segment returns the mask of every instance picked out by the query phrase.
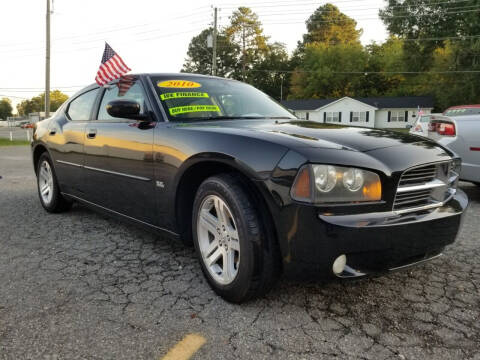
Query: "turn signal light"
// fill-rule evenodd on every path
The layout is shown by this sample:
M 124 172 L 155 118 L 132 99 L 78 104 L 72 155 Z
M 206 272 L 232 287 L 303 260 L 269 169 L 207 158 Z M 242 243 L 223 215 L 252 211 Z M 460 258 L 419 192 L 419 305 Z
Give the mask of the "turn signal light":
M 362 190 L 365 198 L 369 200 L 370 201 L 377 201 L 381 200 L 382 192 L 382 188 L 381 183 L 380 181 L 376 181 L 368 184 L 364 186 Z
M 297 177 L 296 181 L 293 187 L 293 195 L 294 193 L 295 198 L 302 199 L 311 199 L 311 188 L 310 177 L 309 166 L 302 168 L 300 172 Z

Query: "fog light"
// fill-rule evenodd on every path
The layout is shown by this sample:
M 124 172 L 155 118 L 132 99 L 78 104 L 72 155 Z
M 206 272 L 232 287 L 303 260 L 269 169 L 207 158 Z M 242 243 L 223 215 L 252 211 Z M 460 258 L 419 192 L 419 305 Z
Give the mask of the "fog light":
M 347 261 L 346 255 L 343 254 L 338 257 L 337 257 L 333 263 L 332 269 L 334 274 L 337 275 L 341 274 L 344 270 L 346 265 L 346 259 Z

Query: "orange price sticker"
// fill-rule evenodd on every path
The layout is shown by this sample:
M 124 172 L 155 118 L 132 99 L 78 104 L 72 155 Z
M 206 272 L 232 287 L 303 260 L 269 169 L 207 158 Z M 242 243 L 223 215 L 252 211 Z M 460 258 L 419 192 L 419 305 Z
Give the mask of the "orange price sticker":
M 182 89 L 189 88 L 198 88 L 202 86 L 201 84 L 196 82 L 183 80 L 169 80 L 165 81 L 156 83 L 158 87 L 163 88 L 184 88 Z

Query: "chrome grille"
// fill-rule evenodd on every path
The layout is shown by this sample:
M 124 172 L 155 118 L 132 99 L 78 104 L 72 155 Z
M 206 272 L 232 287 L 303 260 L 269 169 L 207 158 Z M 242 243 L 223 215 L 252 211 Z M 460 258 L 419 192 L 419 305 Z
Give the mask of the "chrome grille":
M 399 185 L 400 186 L 415 184 L 423 184 L 433 180 L 436 175 L 436 165 L 428 165 L 421 167 L 412 169 L 405 172 L 402 176 Z
M 393 210 L 397 212 L 405 212 L 436 207 L 440 206 L 454 194 L 459 175 L 452 171 L 452 166 L 451 162 L 439 162 L 441 163 L 428 164 L 419 166 L 406 170 L 402 175 L 399 182 L 393 206 Z

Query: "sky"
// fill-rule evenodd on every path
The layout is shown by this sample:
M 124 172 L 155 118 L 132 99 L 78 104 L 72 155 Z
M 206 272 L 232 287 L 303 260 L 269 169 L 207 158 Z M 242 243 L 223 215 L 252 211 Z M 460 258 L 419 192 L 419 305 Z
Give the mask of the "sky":
M 191 38 L 213 23 L 213 6 L 219 7 L 219 26 L 227 25 L 232 11 L 239 6 L 250 6 L 259 16 L 264 28 L 264 32 L 271 40 L 285 43 L 289 51 L 293 50 L 306 31 L 305 21 L 317 7 L 328 1 L 298 0 L 241 0 L 177 0 L 173 1 L 159 0 L 53 0 L 53 13 L 51 17 L 51 90 L 58 89 L 69 95 L 93 82 L 100 62 L 106 40 L 134 72 L 178 72 L 182 67 Z M 45 26 L 46 0 L 15 0 L 2 2 L 0 6 L 2 17 L 0 24 L 0 97 L 9 96 L 15 106 L 21 100 L 40 94 L 45 88 Z M 357 21 L 359 28 L 363 28 L 362 43 L 383 42 L 387 36 L 387 31 L 378 16 L 378 10 L 386 5 L 384 0 L 331 0 L 340 10 Z

